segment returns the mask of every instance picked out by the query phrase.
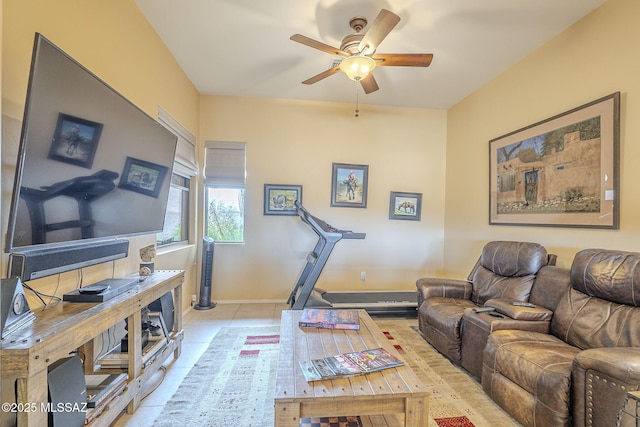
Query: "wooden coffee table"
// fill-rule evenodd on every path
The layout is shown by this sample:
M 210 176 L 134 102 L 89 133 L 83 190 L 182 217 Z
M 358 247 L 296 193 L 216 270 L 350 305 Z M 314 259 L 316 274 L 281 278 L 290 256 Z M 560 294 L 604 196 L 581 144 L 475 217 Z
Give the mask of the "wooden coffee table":
M 300 329 L 297 324 L 302 310 L 287 310 L 282 312 L 279 359 L 277 374 L 275 401 L 275 427 L 298 427 L 302 418 L 336 416 L 355 416 L 400 414 L 400 424 L 409 427 L 427 426 L 428 422 L 428 394 L 425 387 L 408 365 L 359 376 L 306 383 L 298 361 L 312 359 L 371 348 L 383 347 L 398 358 L 403 358 L 364 310 L 359 310 L 360 330 Z

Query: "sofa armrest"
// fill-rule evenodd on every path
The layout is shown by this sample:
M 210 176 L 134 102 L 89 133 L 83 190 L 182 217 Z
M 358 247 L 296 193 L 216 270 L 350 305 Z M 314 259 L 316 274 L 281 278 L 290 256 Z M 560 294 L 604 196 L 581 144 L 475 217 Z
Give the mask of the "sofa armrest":
M 421 278 L 416 281 L 416 285 L 418 292 L 418 307 L 420 307 L 423 301 L 428 298 L 435 297 L 441 297 L 461 299 L 465 299 L 469 300 L 471 298 L 472 286 L 470 282 L 463 280 L 436 278 Z
M 605 347 L 585 350 L 579 353 L 574 361 L 574 365 L 583 369 L 597 371 L 623 382 L 627 384 L 640 384 L 640 348 L 630 347 Z
M 572 382 L 573 395 L 576 399 L 571 410 L 575 425 L 614 425 L 617 417 L 626 398 L 627 391 L 640 389 L 640 348 L 634 347 L 606 347 L 585 350 L 577 354 L 573 364 Z
M 552 311 L 541 306 L 530 307 L 518 305 L 520 302 L 504 299 L 492 299 L 485 302 L 485 306 L 492 307 L 498 312 L 515 320 L 538 321 L 550 321 L 553 315 Z

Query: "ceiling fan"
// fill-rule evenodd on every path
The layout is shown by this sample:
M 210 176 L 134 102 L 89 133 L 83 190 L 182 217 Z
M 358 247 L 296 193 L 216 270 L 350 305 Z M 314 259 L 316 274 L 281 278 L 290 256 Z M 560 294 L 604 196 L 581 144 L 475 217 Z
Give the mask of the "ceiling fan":
M 302 82 L 304 84 L 313 84 L 340 71 L 344 72 L 350 79 L 361 83 L 365 93 L 371 93 L 379 89 L 378 85 L 372 73 L 373 69 L 377 66 L 392 66 L 429 67 L 433 58 L 433 54 L 375 54 L 378 46 L 400 21 L 400 17 L 386 9 L 382 9 L 371 26 L 366 32 L 362 33 L 368 22 L 365 17 L 354 17 L 349 21 L 349 25 L 355 32 L 345 37 L 339 49 L 300 34 L 295 34 L 289 39 L 330 54 L 343 58 L 339 64 Z

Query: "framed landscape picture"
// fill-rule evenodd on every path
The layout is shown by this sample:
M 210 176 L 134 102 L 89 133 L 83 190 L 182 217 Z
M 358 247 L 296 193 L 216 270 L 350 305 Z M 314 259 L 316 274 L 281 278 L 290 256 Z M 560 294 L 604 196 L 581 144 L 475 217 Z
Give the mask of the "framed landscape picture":
M 297 209 L 295 205 L 296 199 L 301 205 L 302 201 L 302 185 L 287 185 L 265 184 L 264 187 L 264 215 L 297 215 Z
M 368 165 L 332 163 L 331 207 L 347 207 L 366 208 L 367 204 L 368 176 Z
M 422 193 L 414 193 L 396 192 L 392 191 L 390 194 L 389 213 L 389 219 L 404 220 L 411 220 L 420 221 L 421 217 L 421 213 Z
M 619 171 L 620 93 L 618 92 L 490 141 L 490 202 L 489 223 L 493 225 L 524 225 L 618 229 L 619 225 Z

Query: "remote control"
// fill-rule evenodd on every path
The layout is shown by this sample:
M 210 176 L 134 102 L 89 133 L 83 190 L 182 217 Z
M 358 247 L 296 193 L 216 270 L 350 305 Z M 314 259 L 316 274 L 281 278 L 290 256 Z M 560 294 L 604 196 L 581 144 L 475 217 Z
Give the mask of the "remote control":
M 502 316 L 504 315 L 498 313 L 490 312 L 491 313 L 487 313 L 491 316 L 498 318 L 503 318 L 506 316 Z
M 487 312 L 491 312 L 495 310 L 495 308 L 491 307 L 480 307 L 478 308 L 473 308 L 474 312 L 478 313 Z
M 517 302 L 512 302 L 512 305 L 515 306 L 529 307 L 532 308 L 536 307 L 534 304 L 526 302 L 519 302 L 515 301 Z

